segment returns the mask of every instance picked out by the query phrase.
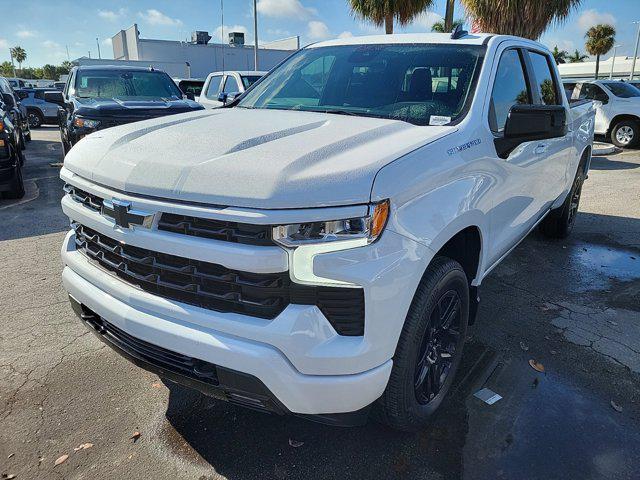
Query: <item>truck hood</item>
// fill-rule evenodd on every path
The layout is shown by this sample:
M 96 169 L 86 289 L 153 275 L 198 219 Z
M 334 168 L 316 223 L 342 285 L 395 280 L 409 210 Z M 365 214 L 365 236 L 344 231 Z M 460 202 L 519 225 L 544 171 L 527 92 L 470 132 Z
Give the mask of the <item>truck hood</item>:
M 146 99 L 127 99 L 115 98 L 109 99 L 75 98 L 76 106 L 75 113 L 79 115 L 95 118 L 108 117 L 117 117 L 121 116 L 132 117 L 149 118 L 176 113 L 180 113 L 198 110 L 202 108 L 198 103 L 190 100 L 166 98 Z
M 64 166 L 72 172 L 102 185 L 125 192 L 161 198 L 215 205 L 270 209 L 349 205 L 369 202 L 374 178 L 380 168 L 413 150 L 455 131 L 457 127 L 445 126 L 418 127 L 401 121 L 310 112 L 232 108 L 195 112 L 150 120 L 99 131 L 84 138 L 73 147 L 65 158 Z

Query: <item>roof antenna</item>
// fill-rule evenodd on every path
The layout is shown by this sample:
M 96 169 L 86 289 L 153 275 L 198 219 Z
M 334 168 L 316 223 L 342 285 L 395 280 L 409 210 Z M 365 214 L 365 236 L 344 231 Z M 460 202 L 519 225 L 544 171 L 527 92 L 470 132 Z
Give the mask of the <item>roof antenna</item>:
M 464 30 L 463 29 L 461 24 L 457 24 L 452 31 L 451 36 L 450 38 L 456 40 L 454 39 L 459 39 L 467 35 L 468 35 L 468 31 Z

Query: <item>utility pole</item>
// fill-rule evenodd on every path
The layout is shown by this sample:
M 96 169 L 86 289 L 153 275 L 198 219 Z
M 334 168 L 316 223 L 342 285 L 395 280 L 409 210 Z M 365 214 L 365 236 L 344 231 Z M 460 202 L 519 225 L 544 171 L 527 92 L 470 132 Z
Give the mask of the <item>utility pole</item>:
M 96 37 L 96 41 L 98 53 L 98 58 L 101 59 L 101 57 L 100 46 L 98 37 Z
M 632 23 L 634 24 L 638 24 L 638 28 L 636 41 L 635 48 L 630 75 L 629 80 L 633 80 L 633 78 L 635 73 L 635 69 L 636 61 L 638 54 L 638 49 L 640 41 L 640 21 L 636 21 Z
M 444 31 L 447 33 L 451 32 L 453 28 L 453 22 L 454 12 L 455 0 L 446 0 L 446 10 L 444 24 Z
M 221 26 L 222 48 L 222 71 L 224 74 L 225 68 L 225 47 L 224 26 L 224 5 L 223 0 L 220 0 L 221 10 Z
M 254 14 L 254 70 L 257 71 L 258 69 L 258 31 L 257 8 L 257 0 L 253 0 Z
M 609 79 L 612 79 L 613 77 L 615 60 L 616 56 L 616 51 L 618 47 L 623 46 L 619 44 L 618 45 L 614 45 L 613 49 L 613 53 L 611 69 L 610 72 Z
M 65 45 L 66 49 L 67 57 L 67 61 L 70 61 L 70 58 L 68 45 Z

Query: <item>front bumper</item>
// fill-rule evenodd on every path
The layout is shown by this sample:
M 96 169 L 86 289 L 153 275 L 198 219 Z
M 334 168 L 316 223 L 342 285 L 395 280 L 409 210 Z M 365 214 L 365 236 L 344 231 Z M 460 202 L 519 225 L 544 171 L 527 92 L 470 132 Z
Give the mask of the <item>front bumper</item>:
M 338 335 L 322 312 L 314 305 L 289 304 L 276 318 L 269 320 L 236 313 L 215 311 L 167 299 L 136 288 L 97 266 L 77 249 L 73 231 L 67 235 L 62 249 L 64 285 L 70 295 L 100 318 L 137 340 L 226 369 L 255 377 L 277 401 L 284 411 L 310 415 L 355 412 L 374 402 L 384 391 L 391 371 L 392 359 L 413 294 L 432 255 L 427 248 L 388 229 L 376 243 L 364 247 L 318 255 L 313 260 L 313 270 L 317 275 L 361 286 L 365 300 L 365 329 L 363 337 Z M 63 209 L 71 219 L 125 244 L 222 265 L 229 268 L 256 273 L 285 272 L 289 269 L 287 252 L 279 247 L 259 247 L 191 237 L 144 228 L 121 229 L 95 211 L 65 196 L 62 203 Z M 237 209 L 216 210 L 117 194 L 118 198 L 131 201 L 136 210 L 181 213 L 234 217 L 238 221 L 249 218 L 270 225 L 280 223 L 284 216 L 302 221 L 310 221 L 305 215 L 333 215 L 337 212 L 299 211 L 252 211 Z M 103 198 L 112 198 L 110 191 L 72 175 L 63 168 L 63 179 Z

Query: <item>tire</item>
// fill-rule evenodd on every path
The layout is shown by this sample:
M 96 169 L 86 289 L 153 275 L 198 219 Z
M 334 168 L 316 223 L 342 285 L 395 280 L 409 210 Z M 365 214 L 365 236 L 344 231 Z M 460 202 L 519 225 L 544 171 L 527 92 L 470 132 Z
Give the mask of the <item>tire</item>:
M 636 122 L 632 120 L 622 120 L 615 124 L 611 132 L 611 142 L 618 147 L 623 148 L 628 148 L 635 147 L 640 140 L 640 125 Z
M 44 121 L 44 117 L 43 116 L 39 111 L 35 110 L 29 110 L 28 113 L 28 119 L 30 128 L 40 128 L 42 125 Z
M 9 199 L 20 199 L 24 197 L 25 193 L 24 183 L 23 178 L 21 165 L 19 163 L 16 167 L 16 171 L 13 179 L 11 183 L 10 190 L 3 193 L 3 197 Z
M 392 372 L 384 393 L 374 405 L 374 416 L 381 422 L 393 428 L 404 431 L 416 431 L 427 425 L 430 418 L 440 405 L 450 389 L 457 369 L 460 363 L 468 325 L 470 300 L 468 279 L 462 267 L 458 262 L 443 256 L 436 256 L 425 273 L 419 285 L 406 318 L 393 360 Z M 450 317 L 449 330 L 435 327 L 442 321 L 442 317 Z M 430 388 L 437 383 L 438 388 Z
M 565 200 L 561 206 L 549 212 L 547 216 L 542 222 L 540 227 L 543 234 L 549 238 L 560 239 L 566 238 L 571 232 L 574 226 L 578 211 L 582 188 L 584 181 L 584 164 L 582 161 L 579 166 L 570 191 Z

